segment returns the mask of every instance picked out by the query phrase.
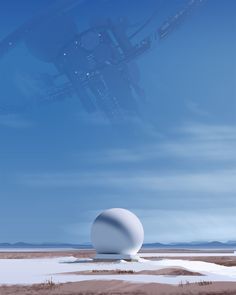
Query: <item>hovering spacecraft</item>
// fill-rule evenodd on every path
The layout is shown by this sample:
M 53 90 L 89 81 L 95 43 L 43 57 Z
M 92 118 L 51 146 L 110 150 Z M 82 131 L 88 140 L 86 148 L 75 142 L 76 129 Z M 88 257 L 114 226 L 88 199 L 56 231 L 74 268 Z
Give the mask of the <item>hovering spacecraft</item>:
M 137 42 L 137 37 L 145 29 L 152 19 L 156 17 L 155 13 L 130 34 L 126 20 L 121 18 L 117 21 L 106 19 L 90 26 L 87 30 L 80 32 L 73 19 L 67 13 L 81 4 L 82 0 L 62 0 L 23 25 L 3 39 L 0 43 L 0 59 L 22 41 L 34 57 L 44 62 L 53 64 L 57 71 L 55 76 L 44 75 L 43 79 L 48 90 L 42 100 L 53 101 L 67 98 L 76 95 L 79 99 L 84 109 L 89 113 L 100 111 L 111 119 L 123 113 L 136 113 L 138 109 L 138 100 L 146 95 L 140 86 L 134 73 L 135 60 L 151 49 L 154 42 L 166 38 L 186 17 L 202 0 L 190 0 L 184 8 L 166 21 L 156 30 Z M 62 76 L 64 82 L 59 82 Z

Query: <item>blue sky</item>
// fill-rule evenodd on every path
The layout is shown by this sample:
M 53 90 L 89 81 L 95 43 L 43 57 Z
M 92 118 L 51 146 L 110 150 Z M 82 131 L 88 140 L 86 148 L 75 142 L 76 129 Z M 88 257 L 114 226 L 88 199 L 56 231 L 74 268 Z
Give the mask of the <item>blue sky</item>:
M 99 211 L 112 207 L 123 207 L 134 211 L 140 218 L 144 226 L 146 242 L 172 242 L 206 240 L 236 240 L 235 217 L 236 195 L 236 128 L 235 122 L 236 106 L 236 14 L 236 2 L 232 0 L 208 0 L 196 11 L 167 39 L 157 43 L 152 50 L 137 62 L 140 70 L 140 82 L 146 93 L 146 100 L 140 102 L 140 116 L 127 118 L 113 125 L 100 114 L 90 115 L 83 111 L 77 99 L 70 99 L 50 104 L 36 106 L 19 113 L 12 111 L 0 114 L 0 222 L 0 242 L 70 242 L 77 243 L 88 242 L 91 223 Z M 40 89 L 35 83 L 33 77 L 40 72 L 55 72 L 54 68 L 33 58 L 22 43 L 0 61 L 0 104 L 10 104 L 14 105 L 35 102 Z M 159 3 L 153 0 L 143 1 L 98 1 L 92 0 L 83 5 L 83 13 L 75 10 L 70 17 L 76 17 L 77 25 L 84 28 L 89 20 L 94 17 L 108 15 L 112 18 L 125 14 L 133 22 L 145 19 Z M 5 36 L 40 9 L 46 7 L 50 1 L 2 0 L 0 14 L 0 39 Z M 152 30 L 187 1 L 169 0 L 162 7 L 158 20 L 148 29 Z

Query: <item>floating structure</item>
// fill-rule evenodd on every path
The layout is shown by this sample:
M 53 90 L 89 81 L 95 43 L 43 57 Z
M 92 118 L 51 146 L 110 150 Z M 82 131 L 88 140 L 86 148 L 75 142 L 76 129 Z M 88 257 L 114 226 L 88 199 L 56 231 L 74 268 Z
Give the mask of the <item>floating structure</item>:
M 82 4 L 86 4 L 86 0 L 59 0 L 46 8 L 0 41 L 0 59 L 22 42 L 24 43 L 29 53 L 39 61 L 50 64 L 56 71 L 52 74 L 46 72 L 38 77 L 39 82 L 43 85 L 38 93 L 38 103 L 52 102 L 75 97 L 79 98 L 82 108 L 89 113 L 94 113 L 101 111 L 111 122 L 126 115 L 139 115 L 139 102 L 145 100 L 145 92 L 140 85 L 139 76 L 139 69 L 136 64 L 136 60 L 152 49 L 156 41 L 166 39 L 186 18 L 204 0 L 188 0 L 184 7 L 166 20 L 157 28 L 153 28 L 148 34 L 146 30 L 152 21 L 157 20 L 160 10 L 160 6 L 140 25 L 130 24 L 126 19 L 121 17 L 117 20 L 104 18 L 97 21 L 95 17 L 87 28 L 78 28 L 76 19 L 69 13 L 76 8 L 82 10 Z M 28 106 L 23 105 L 19 107 L 4 105 L 0 107 L 2 114 L 22 111 Z M 29 107 L 35 104 L 35 100 Z
M 137 216 L 128 210 L 120 208 L 112 208 L 105 211 L 98 215 L 94 222 L 92 226 L 91 233 L 91 240 L 96 252 L 95 260 L 125 260 L 138 261 L 139 259 L 138 252 L 143 244 L 144 234 L 143 226 Z

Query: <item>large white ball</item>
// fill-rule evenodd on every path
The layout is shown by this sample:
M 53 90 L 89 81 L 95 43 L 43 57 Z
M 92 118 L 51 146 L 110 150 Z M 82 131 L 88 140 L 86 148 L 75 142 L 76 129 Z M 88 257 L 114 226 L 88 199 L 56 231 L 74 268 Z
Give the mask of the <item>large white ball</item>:
M 106 210 L 99 215 L 97 217 L 92 225 L 91 236 L 92 243 L 98 254 L 114 254 L 133 255 L 137 254 L 143 243 L 144 236 L 144 232 L 143 227 L 138 217 L 131 212 L 125 209 L 116 208 Z

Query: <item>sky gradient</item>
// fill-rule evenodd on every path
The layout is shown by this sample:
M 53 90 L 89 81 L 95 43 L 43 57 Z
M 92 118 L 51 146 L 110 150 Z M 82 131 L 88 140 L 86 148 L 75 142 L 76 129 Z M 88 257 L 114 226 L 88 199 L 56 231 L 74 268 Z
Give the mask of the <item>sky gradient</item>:
M 99 113 L 92 115 L 85 113 L 76 98 L 34 107 L 19 113 L 12 111 L 0 114 L 0 242 L 67 242 L 78 243 L 89 242 L 90 226 L 97 214 L 106 208 L 119 207 L 130 209 L 138 215 L 144 226 L 146 242 L 172 242 L 217 240 L 221 241 L 236 240 L 236 124 L 236 2 L 232 0 L 206 0 L 168 39 L 156 43 L 152 50 L 137 61 L 140 72 L 140 84 L 146 91 L 146 101 L 140 101 L 140 116 L 127 118 L 113 125 Z M 37 92 L 43 90 L 35 84 L 33 77 L 42 72 L 55 73 L 55 68 L 34 59 L 22 43 L 0 61 L 0 104 L 19 105 L 37 100 Z M 160 3 L 154 0 L 88 1 L 83 6 L 83 10 L 70 13 L 76 19 L 78 28 L 85 28 L 90 19 L 107 15 L 114 18 L 124 14 L 133 22 L 143 21 Z M 39 10 L 56 1 L 2 0 L 0 14 L 0 40 Z M 162 7 L 158 19 L 147 28 L 144 36 L 155 29 L 169 15 L 183 6 L 184 0 L 167 0 Z

